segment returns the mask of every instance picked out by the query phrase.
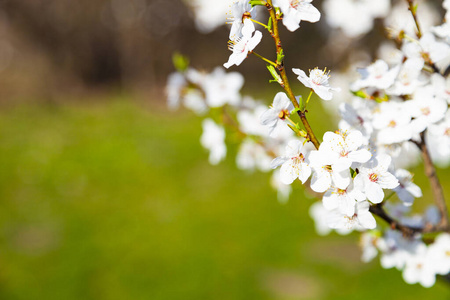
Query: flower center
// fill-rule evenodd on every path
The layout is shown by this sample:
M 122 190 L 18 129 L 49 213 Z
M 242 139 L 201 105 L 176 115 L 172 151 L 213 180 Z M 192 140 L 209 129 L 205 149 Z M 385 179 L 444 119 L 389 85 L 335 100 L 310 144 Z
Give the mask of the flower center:
M 246 51 L 246 47 L 248 42 L 248 40 L 243 39 L 240 37 L 235 40 L 230 40 L 228 43 L 228 49 L 234 53 L 242 53 Z
M 431 112 L 429 107 L 423 107 L 425 108 L 421 108 L 421 110 L 422 114 L 427 116 L 427 115 L 431 114 L 429 113 Z
M 395 128 L 396 126 L 396 122 L 393 120 L 392 120 L 388 123 L 388 127 Z
M 292 157 L 292 159 L 294 163 L 295 164 L 299 164 L 305 161 L 304 157 L 302 153 L 301 152 L 298 156 L 294 157 Z
M 445 132 L 444 130 L 444 135 L 450 137 L 450 126 L 449 128 L 446 128 Z
M 300 0 L 291 0 L 290 2 L 290 6 L 295 9 L 300 5 Z
M 445 253 L 446 256 L 450 257 L 450 250 L 447 250 Z
M 246 18 L 252 19 L 251 18 L 251 13 L 247 11 L 242 15 L 242 24 Z
M 332 168 L 331 165 L 325 165 L 324 168 L 326 171 L 331 172 L 332 172 Z
M 278 115 L 279 118 L 283 120 L 288 116 L 290 115 L 289 111 L 287 110 L 281 110 L 279 114 Z
M 377 182 L 378 180 L 378 175 L 376 173 L 373 173 L 369 174 L 369 180 L 373 182 Z
M 346 190 L 341 189 L 337 189 L 337 191 L 338 195 L 342 195 L 346 194 Z
M 329 74 L 329 70 L 327 73 L 326 69 L 324 70 L 323 71 L 317 68 L 316 68 L 311 71 L 310 72 L 310 78 L 314 84 L 319 85 L 324 85 L 328 84 L 328 79 L 330 78 Z

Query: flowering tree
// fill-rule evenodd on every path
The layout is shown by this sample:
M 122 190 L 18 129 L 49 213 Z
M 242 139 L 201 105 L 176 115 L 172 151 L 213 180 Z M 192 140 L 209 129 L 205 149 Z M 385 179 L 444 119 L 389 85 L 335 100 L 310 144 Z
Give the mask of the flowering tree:
M 418 19 L 418 7 L 414 0 L 404 0 L 405 11 L 409 10 L 409 22 L 402 26 L 390 25 L 388 32 L 398 47 L 394 52 L 397 57 L 388 61 L 380 59 L 363 69 L 359 69 L 360 77 L 349 86 L 354 95 L 339 105 L 340 122 L 335 131 L 326 132 L 322 138 L 316 136 L 308 120 L 308 104 L 314 95 L 325 101 L 332 101 L 341 89 L 330 85 L 330 71 L 315 68 L 307 72 L 293 67 L 292 72 L 310 92 L 304 97 L 295 95 L 288 77 L 289 70 L 284 63 L 285 54 L 279 34 L 279 25 L 283 25 L 290 31 L 298 31 L 303 21 L 315 23 L 320 20 L 321 14 L 310 0 L 239 0 L 232 3 L 232 25 L 230 35 L 229 48 L 232 52 L 224 67 L 240 66 L 251 53 L 265 63 L 275 83 L 283 90 L 275 95 L 270 107 L 247 96 L 243 97 L 239 93 L 244 81 L 242 75 L 236 72 L 227 73 L 219 67 L 209 74 L 188 67 L 185 57 L 175 56 L 175 62 L 178 72 L 170 75 L 167 88 L 169 106 L 175 108 L 181 104 L 204 117 L 201 144 L 210 151 L 209 162 L 217 165 L 226 155 L 226 134 L 236 137 L 240 144 L 236 160 L 238 167 L 247 170 L 269 171 L 273 169 L 272 185 L 277 189 L 279 201 L 286 201 L 291 191 L 291 184 L 298 180 L 321 200 L 311 205 L 310 214 L 315 221 L 317 231 L 322 235 L 334 230 L 341 234 L 357 231 L 361 232 L 362 260 L 369 261 L 379 254 L 382 267 L 400 269 L 407 284 L 419 283 L 425 287 L 433 286 L 437 276 L 450 273 L 450 226 L 443 190 L 436 173 L 434 163 L 446 166 L 450 164 L 450 114 L 447 110 L 450 102 L 450 84 L 448 64 L 450 57 L 450 22 L 423 29 Z M 340 28 L 350 36 L 356 36 L 370 30 L 373 18 L 386 15 L 390 7 L 389 1 L 342 1 L 342 6 L 360 17 L 358 31 L 348 26 L 348 18 L 330 15 L 328 21 L 332 27 Z M 409 215 L 410 209 L 416 198 L 422 198 L 421 188 L 413 183 L 413 175 L 406 169 L 416 164 L 420 155 L 434 195 L 434 203 L 421 215 Z M 276 60 L 270 60 L 254 51 L 264 35 L 256 26 L 260 27 L 274 40 Z M 268 13 L 268 22 L 255 20 L 256 9 L 265 9 Z M 339 0 L 324 1 L 324 10 L 331 10 Z M 450 9 L 450 0 L 445 0 L 442 7 Z

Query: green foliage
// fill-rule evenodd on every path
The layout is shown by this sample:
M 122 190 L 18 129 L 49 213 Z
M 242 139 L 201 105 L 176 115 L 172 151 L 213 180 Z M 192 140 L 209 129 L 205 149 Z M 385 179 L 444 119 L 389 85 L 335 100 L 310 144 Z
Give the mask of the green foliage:
M 406 285 L 397 270 L 382 270 L 377 262 L 361 264 L 355 235 L 322 238 L 316 235 L 307 211 L 312 202 L 299 187 L 286 205 L 279 204 L 268 184 L 269 176 L 261 173 L 247 174 L 237 169 L 232 158 L 236 150 L 231 148 L 226 162 L 214 167 L 207 164 L 207 154 L 199 145 L 201 120 L 180 111 L 176 116 L 157 106 L 146 109 L 130 102 L 120 100 L 101 104 L 78 106 L 31 106 L 6 109 L 0 112 L 0 299 L 32 300 L 37 299 L 91 300 L 116 299 L 234 299 L 449 299 L 448 287 L 441 282 L 431 289 Z M 328 127 L 323 118 L 313 119 L 314 125 Z M 448 182 L 449 174 L 441 174 L 443 182 Z M 425 197 L 431 192 L 425 188 Z
M 189 66 L 189 58 L 186 56 L 185 56 L 178 52 L 175 52 L 172 56 L 172 61 L 174 66 L 176 70 L 180 72 L 184 72 Z

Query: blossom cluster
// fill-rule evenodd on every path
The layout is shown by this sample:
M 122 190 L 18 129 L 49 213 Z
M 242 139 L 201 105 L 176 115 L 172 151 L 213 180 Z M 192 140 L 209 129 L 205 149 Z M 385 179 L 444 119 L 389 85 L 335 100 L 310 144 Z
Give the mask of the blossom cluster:
M 209 162 L 217 165 L 227 154 L 226 138 L 231 136 L 240 143 L 236 160 L 237 166 L 243 170 L 268 172 L 274 170 L 271 183 L 278 191 L 278 198 L 282 203 L 288 199 L 294 183 L 300 183 L 317 194 L 321 201 L 312 204 L 310 212 L 319 234 L 326 234 L 332 230 L 344 235 L 354 230 L 362 232 L 363 261 L 370 261 L 379 253 L 383 268 L 396 268 L 402 271 L 406 283 L 419 283 L 425 287 L 433 286 L 437 275 L 447 275 L 450 271 L 450 233 L 440 233 L 433 241 L 425 243 L 421 232 L 426 228 L 434 228 L 443 222 L 443 212 L 433 205 L 422 215 L 409 215 L 416 198 L 422 198 L 422 189 L 413 182 L 413 174 L 407 169 L 417 163 L 421 154 L 428 155 L 429 150 L 433 162 L 443 167 L 450 165 L 450 83 L 448 66 L 450 59 L 450 37 L 449 12 L 441 25 L 416 28 L 415 12 L 411 11 L 405 24 L 398 25 L 389 21 L 390 1 L 340 1 L 343 10 L 361 18 L 361 26 L 351 26 L 347 23 L 355 18 L 333 16 L 334 0 L 324 1 L 324 7 L 328 22 L 332 27 L 341 28 L 348 36 L 357 36 L 371 30 L 374 18 L 384 17 L 392 38 L 397 41 L 398 47 L 384 52 L 389 54 L 358 70 L 359 77 L 348 86 L 352 94 L 338 105 L 340 118 L 336 130 L 326 132 L 319 143 L 314 143 L 311 128 L 302 129 L 294 117 L 300 116 L 305 121 L 306 107 L 313 94 L 327 103 L 336 102 L 341 89 L 330 85 L 330 71 L 314 68 L 307 73 L 299 68 L 288 69 L 309 92 L 309 97 L 295 96 L 285 83 L 280 75 L 283 53 L 277 51 L 277 61 L 273 62 L 253 52 L 264 36 L 254 25 L 262 26 L 274 37 L 273 23 L 280 21 L 290 32 L 299 29 L 302 21 L 318 22 L 322 15 L 309 0 L 272 0 L 273 10 L 268 25 L 255 21 L 256 9 L 268 2 L 239 0 L 233 3 L 229 48 L 232 52 L 224 67 L 239 66 L 252 53 L 265 61 L 273 78 L 286 91 L 276 93 L 269 108 L 261 101 L 240 94 L 244 81 L 243 76 L 236 72 L 227 73 L 219 66 L 211 74 L 187 68 L 169 76 L 167 88 L 169 106 L 173 108 L 182 105 L 204 117 L 201 144 L 210 151 Z M 373 216 L 377 210 L 390 215 L 387 224 Z M 411 228 L 410 235 L 395 229 L 397 224 Z M 450 0 L 444 0 L 443 9 L 450 9 Z

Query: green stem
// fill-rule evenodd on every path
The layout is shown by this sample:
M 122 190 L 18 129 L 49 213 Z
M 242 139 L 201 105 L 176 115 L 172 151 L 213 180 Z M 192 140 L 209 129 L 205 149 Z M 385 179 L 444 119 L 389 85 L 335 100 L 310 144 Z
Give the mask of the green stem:
M 274 62 L 262 56 L 255 52 L 252 52 L 253 54 L 261 59 L 266 62 L 274 66 L 275 67 L 277 67 L 277 64 Z
M 262 26 L 266 29 L 268 30 L 270 28 L 268 26 L 256 20 L 252 19 L 249 19 L 252 21 L 257 24 L 258 24 Z
M 415 24 L 417 28 L 417 35 L 419 39 L 422 37 L 421 27 L 420 27 L 417 16 L 416 7 L 414 7 L 414 0 L 407 0 L 409 6 L 409 10 L 411 11 Z
M 313 92 L 312 88 L 311 90 L 304 106 L 302 110 L 303 111 L 305 111 L 308 104 L 313 93 Z

